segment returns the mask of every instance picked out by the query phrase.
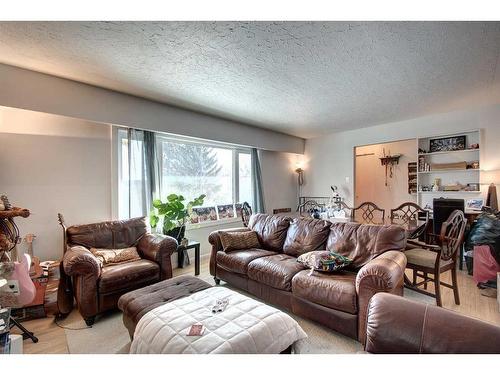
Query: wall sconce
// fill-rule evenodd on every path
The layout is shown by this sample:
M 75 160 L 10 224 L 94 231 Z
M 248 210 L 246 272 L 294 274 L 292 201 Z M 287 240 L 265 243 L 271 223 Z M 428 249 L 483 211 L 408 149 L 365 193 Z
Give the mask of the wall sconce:
M 304 182 L 303 177 L 303 173 L 304 171 L 298 163 L 297 165 L 297 169 L 296 167 L 295 171 L 298 175 L 298 185 L 301 186 L 302 186 Z

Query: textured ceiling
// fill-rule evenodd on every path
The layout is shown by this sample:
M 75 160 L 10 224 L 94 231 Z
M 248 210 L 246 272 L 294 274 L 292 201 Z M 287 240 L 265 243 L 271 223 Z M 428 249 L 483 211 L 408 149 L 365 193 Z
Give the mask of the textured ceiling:
M 307 138 L 335 131 L 358 128 L 467 107 L 500 102 L 500 23 L 489 22 L 226 22 L 0 22 L 0 62 L 30 69 L 152 99 L 203 112 Z

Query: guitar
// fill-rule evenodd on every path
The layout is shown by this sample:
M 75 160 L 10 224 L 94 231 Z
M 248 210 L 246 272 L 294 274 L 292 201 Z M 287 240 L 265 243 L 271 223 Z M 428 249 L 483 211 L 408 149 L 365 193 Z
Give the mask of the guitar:
M 6 265 L 0 268 L 5 273 L 2 277 L 7 279 L 7 284 L 0 288 L 0 304 L 11 307 L 21 307 L 32 302 L 36 294 L 36 288 L 29 275 L 29 271 L 31 263 L 31 259 L 28 254 L 24 254 L 21 258 L 21 262 L 8 262 L 3 264 Z
M 27 243 L 28 247 L 27 251 L 31 259 L 30 272 L 30 277 L 32 278 L 36 278 L 40 277 L 43 273 L 43 269 L 40 265 L 40 260 L 38 257 L 34 256 L 33 249 L 33 242 L 36 237 L 36 235 L 32 234 L 28 234 L 24 237 L 24 241 Z

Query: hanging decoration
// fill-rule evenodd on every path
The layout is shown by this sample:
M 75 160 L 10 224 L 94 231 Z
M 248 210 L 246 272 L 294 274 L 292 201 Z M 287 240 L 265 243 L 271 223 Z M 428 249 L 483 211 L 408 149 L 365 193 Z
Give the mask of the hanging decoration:
M 397 154 L 391 155 L 389 150 L 387 156 L 384 147 L 383 152 L 383 157 L 379 158 L 381 162 L 382 166 L 385 166 L 385 186 L 388 186 L 388 178 L 392 178 L 393 177 L 393 173 L 394 167 L 395 165 L 399 164 L 399 160 L 402 155 L 403 154 Z

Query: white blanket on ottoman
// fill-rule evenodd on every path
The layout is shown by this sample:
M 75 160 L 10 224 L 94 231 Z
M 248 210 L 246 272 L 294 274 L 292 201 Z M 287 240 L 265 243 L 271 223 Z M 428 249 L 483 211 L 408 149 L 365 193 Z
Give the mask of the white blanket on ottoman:
M 175 354 L 184 353 L 250 353 L 261 354 L 282 352 L 298 340 L 306 338 L 306 334 L 294 319 L 279 310 L 224 287 L 213 287 L 198 292 L 186 297 L 167 303 L 152 310 L 143 316 L 136 327 L 130 353 L 142 354 L 153 353 Z M 212 307 L 218 298 L 229 298 L 229 303 L 226 309 L 220 313 L 212 314 Z M 200 323 L 206 327 L 203 336 L 186 336 L 191 325 Z

